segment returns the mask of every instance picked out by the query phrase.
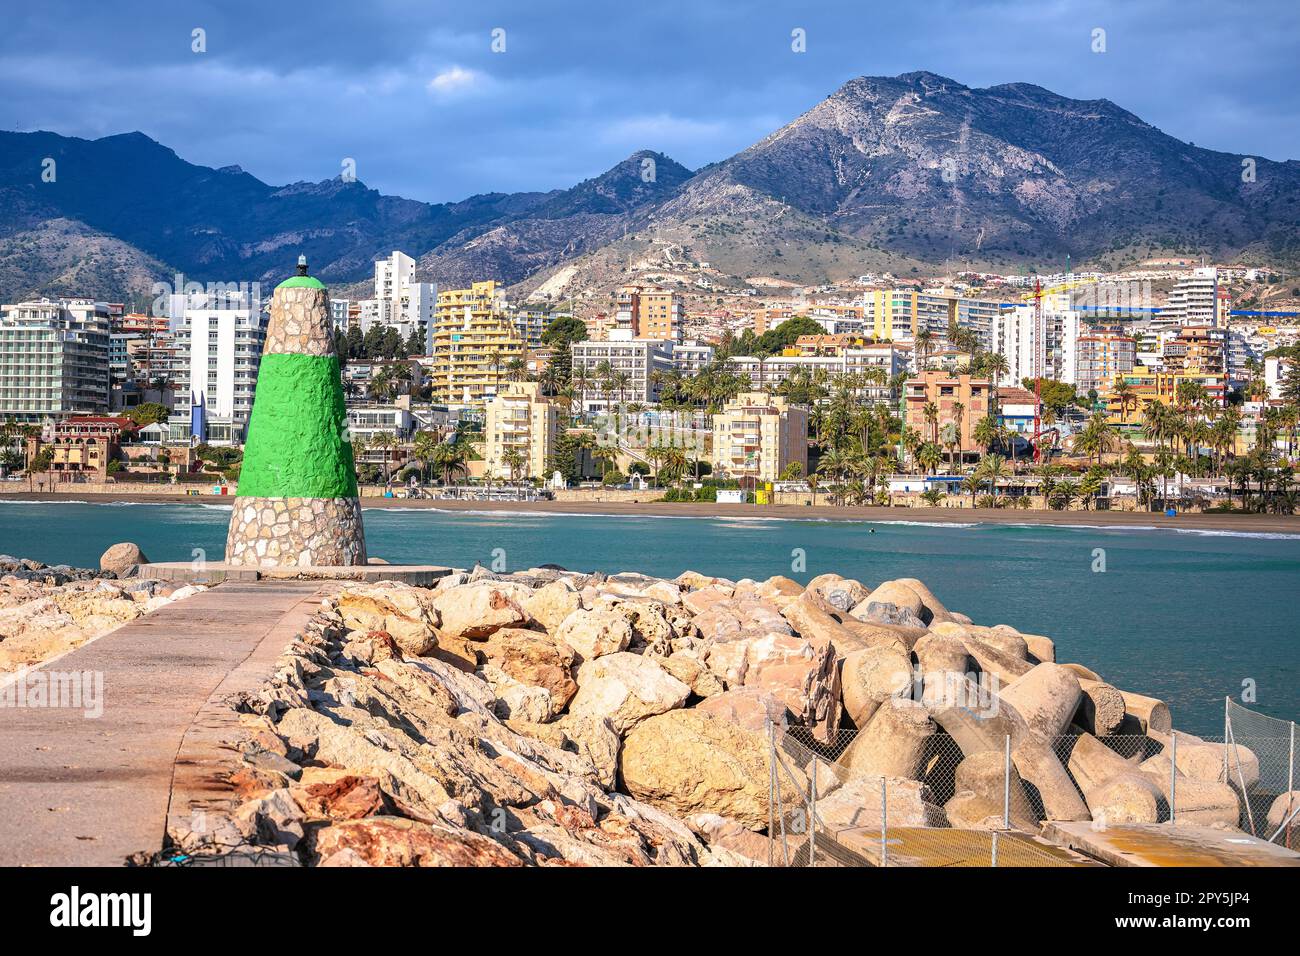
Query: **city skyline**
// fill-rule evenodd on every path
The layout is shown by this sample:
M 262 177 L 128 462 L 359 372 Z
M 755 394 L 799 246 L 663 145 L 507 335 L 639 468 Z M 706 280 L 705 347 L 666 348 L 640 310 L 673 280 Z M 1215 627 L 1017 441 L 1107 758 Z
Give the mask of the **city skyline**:
M 235 164 L 273 185 L 333 178 L 351 158 L 359 179 L 384 193 L 445 202 L 484 192 L 564 188 L 603 171 L 639 148 L 661 151 L 693 169 L 725 158 L 771 133 L 854 77 L 930 70 L 975 88 L 1023 81 L 1081 100 L 1106 98 L 1178 139 L 1208 148 L 1284 160 L 1300 157 L 1300 114 L 1287 85 L 1300 31 L 1300 13 L 1281 3 L 1267 4 L 1248 18 L 1211 15 L 1207 5 L 1150 4 L 1137 11 L 1118 4 L 930 4 L 901 11 L 834 3 L 816 11 L 740 3 L 705 13 L 680 4 L 602 10 L 599 18 L 509 4 L 469 11 L 397 3 L 375 9 L 325 3 L 322 14 L 248 27 L 257 18 L 241 3 L 222 11 L 137 4 L 137 16 L 106 10 L 17 13 L 0 44 L 0 85 L 11 108 L 0 114 L 0 128 L 50 131 L 90 138 L 140 129 L 191 162 L 218 167 Z M 134 48 L 149 50 L 148 59 L 121 55 Z M 1261 18 L 1276 27 L 1264 33 L 1254 27 Z M 286 151 L 286 138 L 303 145 Z

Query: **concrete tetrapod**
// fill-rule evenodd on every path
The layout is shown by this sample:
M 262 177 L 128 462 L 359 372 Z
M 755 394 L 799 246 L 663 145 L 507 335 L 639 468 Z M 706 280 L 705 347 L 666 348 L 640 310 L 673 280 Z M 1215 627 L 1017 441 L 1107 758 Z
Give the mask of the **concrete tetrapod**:
M 952 826 L 973 829 L 999 829 L 1003 828 L 1009 796 L 1010 826 L 1030 832 L 1037 832 L 1038 823 L 1018 772 L 1014 766 L 1007 768 L 1005 756 L 992 751 L 984 751 L 964 758 L 955 771 L 955 795 L 943 806 Z
M 844 711 L 856 727 L 864 727 L 884 700 L 907 693 L 912 683 L 912 669 L 909 657 L 905 652 L 895 647 L 874 647 L 850 653 L 844 659 L 841 670 L 841 698 Z
M 1070 670 L 1053 663 L 1040 663 L 1000 691 L 1001 700 L 1016 709 L 1032 730 L 1049 741 L 1064 731 L 1078 709 L 1082 693 L 1079 680 Z
M 1103 682 L 1084 678 L 1079 678 L 1082 695 L 1074 720 L 1083 729 L 1097 736 L 1108 736 L 1119 733 L 1124 722 L 1126 711 L 1123 695 L 1115 688 Z
M 927 739 L 935 733 L 935 725 L 923 705 L 909 699 L 889 698 L 882 703 L 871 718 L 855 737 L 840 759 L 841 764 L 855 773 L 917 778 L 925 753 Z

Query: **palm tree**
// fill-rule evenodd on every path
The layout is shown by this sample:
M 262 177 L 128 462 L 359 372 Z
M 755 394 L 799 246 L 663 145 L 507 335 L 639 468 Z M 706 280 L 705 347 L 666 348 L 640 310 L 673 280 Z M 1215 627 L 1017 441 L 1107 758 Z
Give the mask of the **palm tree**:
M 468 473 L 468 451 L 464 442 L 454 438 L 447 441 L 442 442 L 435 447 L 432 459 L 434 466 L 441 472 L 444 485 L 450 484 L 452 475 L 460 473 Z
M 978 474 L 989 484 L 991 494 L 996 498 L 998 494 L 998 481 L 1003 477 L 1005 460 L 1001 455 L 991 454 L 984 458 L 980 464 Z
M 439 437 L 433 432 L 421 430 L 414 436 L 412 452 L 413 457 L 420 461 L 423 468 L 422 477 L 427 480 L 430 463 L 434 460 L 440 441 Z
M 371 446 L 382 451 L 383 468 L 386 484 L 391 480 L 391 471 L 390 454 L 393 449 L 399 446 L 399 442 L 395 435 L 387 432 L 378 432 L 372 437 L 370 442 Z
M 1122 379 L 1113 387 L 1112 396 L 1120 402 L 1121 422 L 1127 422 L 1129 405 L 1136 407 L 1138 400 L 1131 384 L 1127 379 Z
M 511 448 L 502 455 L 502 463 L 509 469 L 509 478 L 512 483 L 517 483 L 520 475 L 527 466 L 527 460 L 523 454 L 516 449 Z
M 934 474 L 942 462 L 942 452 L 939 445 L 933 442 L 928 442 L 921 445 L 916 454 L 917 463 L 924 472 Z
M 961 432 L 965 410 L 964 402 L 954 402 L 951 407 L 953 418 L 955 425 L 955 443 L 959 452 L 961 449 Z
M 939 411 L 937 405 L 932 402 L 926 402 L 922 409 L 922 413 L 925 420 L 931 429 L 931 441 L 938 444 L 938 419 Z

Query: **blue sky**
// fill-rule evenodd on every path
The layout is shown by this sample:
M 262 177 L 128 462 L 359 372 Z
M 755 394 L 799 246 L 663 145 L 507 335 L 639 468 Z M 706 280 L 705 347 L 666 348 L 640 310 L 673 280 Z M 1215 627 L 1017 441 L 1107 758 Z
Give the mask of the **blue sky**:
M 360 180 L 385 192 L 432 201 L 457 200 L 479 192 L 562 188 L 599 173 L 639 148 L 659 149 L 692 168 L 725 158 L 784 124 L 855 76 L 930 70 L 971 86 L 1028 81 L 1080 99 L 1108 98 L 1170 134 L 1206 147 L 1282 160 L 1300 158 L 1300 4 L 1290 0 L 1206 3 L 1197 0 L 981 2 L 748 2 L 741 0 L 682 2 L 408 2 L 401 0 L 282 2 L 76 2 L 8 3 L 0 41 L 0 128 L 53 131 L 87 138 L 140 129 L 191 161 L 213 166 L 237 164 L 271 184 L 331 178 L 352 157 Z M 806 31 L 806 53 L 791 51 L 794 29 Z M 193 30 L 205 30 L 206 52 L 193 52 Z M 1105 30 L 1105 53 L 1092 52 L 1095 29 Z M 493 30 L 504 30 L 504 52 L 493 52 Z

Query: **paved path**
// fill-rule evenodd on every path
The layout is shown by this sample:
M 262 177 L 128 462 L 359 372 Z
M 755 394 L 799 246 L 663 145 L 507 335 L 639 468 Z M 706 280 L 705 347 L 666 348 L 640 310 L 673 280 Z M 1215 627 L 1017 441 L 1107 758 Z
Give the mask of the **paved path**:
M 1111 825 L 1101 830 L 1094 830 L 1091 823 L 1050 822 L 1044 829 L 1045 838 L 1093 857 L 1113 866 L 1148 867 L 1240 867 L 1245 866 L 1300 867 L 1300 854 L 1241 832 L 1196 825 L 1142 824 Z
M 219 687 L 230 688 L 230 676 L 240 674 L 245 685 L 257 677 L 249 662 L 261 662 L 266 670 L 292 634 L 318 605 L 321 582 L 266 582 L 254 584 L 229 583 L 161 608 L 30 673 L 102 672 L 103 676 L 103 714 L 97 719 L 86 719 L 82 710 L 70 708 L 0 708 L 0 866 L 31 865 L 118 866 L 134 852 L 155 852 L 162 847 L 177 753 L 196 716 Z

